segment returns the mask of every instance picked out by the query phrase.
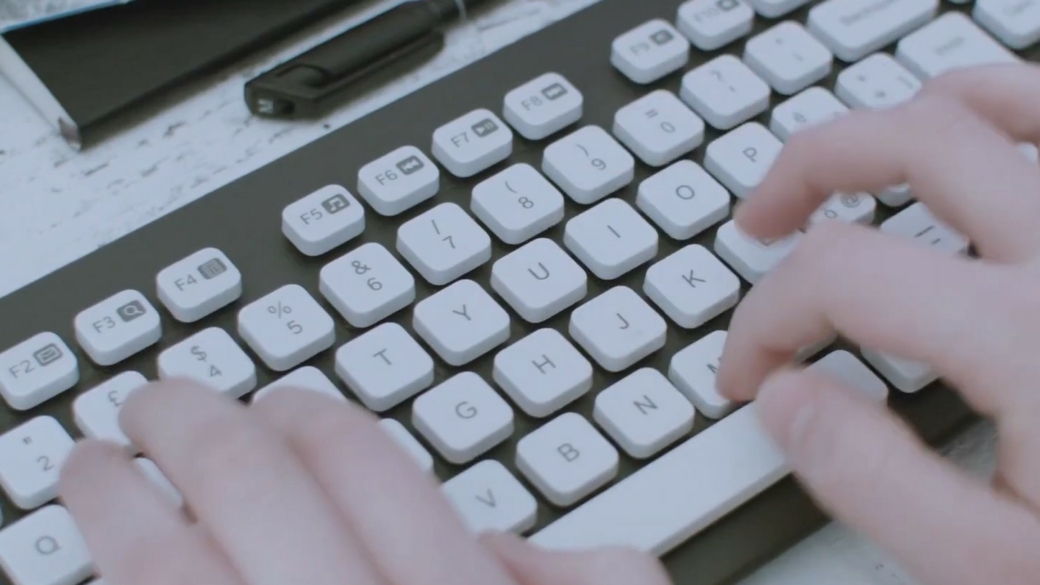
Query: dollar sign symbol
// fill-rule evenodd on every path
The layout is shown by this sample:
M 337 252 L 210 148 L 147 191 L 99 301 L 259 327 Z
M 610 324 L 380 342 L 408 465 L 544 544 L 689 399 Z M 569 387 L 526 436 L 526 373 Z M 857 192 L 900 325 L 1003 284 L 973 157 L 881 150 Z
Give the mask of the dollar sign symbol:
M 192 347 L 190 350 L 191 354 L 195 355 L 198 360 L 204 362 L 207 360 L 207 353 L 201 349 L 198 345 Z

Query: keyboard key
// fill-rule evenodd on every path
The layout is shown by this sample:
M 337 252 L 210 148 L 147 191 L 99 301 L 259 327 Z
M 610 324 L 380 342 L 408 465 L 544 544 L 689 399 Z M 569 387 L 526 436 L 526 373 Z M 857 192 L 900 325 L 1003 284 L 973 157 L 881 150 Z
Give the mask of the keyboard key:
M 593 418 L 631 457 L 644 459 L 654 455 L 691 431 L 693 427 L 695 412 L 694 408 L 672 385 L 660 372 L 651 368 L 644 368 L 634 372 L 606 389 L 596 397 Z
M 983 65 L 1020 62 L 1016 56 L 984 32 L 964 14 L 952 12 L 943 15 L 902 39 L 897 46 L 896 58 L 919 77 L 923 79 L 934 77 L 949 71 Z
M 778 18 L 806 4 L 810 0 L 749 0 L 755 11 L 764 17 L 769 18 Z
M 61 338 L 54 333 L 46 332 L 38 334 L 0 354 L 0 393 L 11 408 L 18 410 L 28 410 L 73 387 L 79 380 L 78 360 Z
M 884 47 L 931 20 L 935 15 L 939 4 L 938 0 L 827 0 L 811 8 L 809 13 L 808 30 L 827 45 L 838 59 L 848 62 L 856 61 Z
M 796 132 L 815 125 L 831 121 L 847 113 L 849 109 L 829 91 L 820 87 L 811 87 L 785 101 L 773 109 L 770 122 L 769 130 L 781 140 L 785 141 Z
M 182 377 L 189 378 L 214 389 L 233 398 L 238 398 L 253 390 L 257 384 L 256 366 L 226 331 L 216 326 L 202 331 L 171 347 L 161 353 L 158 359 L 158 371 L 161 379 Z
M 712 51 L 740 38 L 751 32 L 754 14 L 752 7 L 740 0 L 690 0 L 679 6 L 677 21 L 679 29 L 696 47 L 704 51 Z
M 731 55 L 722 55 L 690 71 L 683 77 L 681 95 L 682 99 L 694 109 L 704 120 L 717 129 L 728 130 L 764 112 L 769 107 L 770 87 L 737 58 Z
M 413 425 L 438 451 L 448 461 L 455 464 L 464 464 L 483 454 L 509 437 L 514 429 L 514 416 L 511 407 L 479 376 L 471 372 L 464 372 L 454 376 L 417 398 L 413 404 Z
M 398 230 L 397 250 L 429 283 L 436 285 L 444 285 L 464 275 L 491 259 L 491 238 L 458 204 L 447 202 L 439 205 L 402 225 Z
M 843 70 L 838 74 L 836 88 L 837 95 L 851 107 L 861 109 L 885 109 L 904 103 L 914 97 L 921 87 L 920 81 L 906 68 L 886 53 L 875 53 Z
M 591 390 L 593 370 L 591 365 L 572 344 L 555 329 L 539 329 L 495 355 L 493 379 L 524 412 L 531 416 L 541 418 L 551 415 Z
M 966 238 L 936 218 L 932 214 L 923 203 L 915 203 L 883 222 L 880 227 L 881 232 L 888 234 L 912 238 L 923 244 L 955 254 L 965 254 L 970 244 Z
M 807 32 L 801 24 L 793 21 L 784 21 L 748 40 L 745 47 L 744 60 L 752 70 L 765 80 L 778 92 L 785 95 L 792 95 L 806 88 L 827 76 L 831 71 L 832 56 L 829 50 Z
M 148 380 L 140 373 L 131 371 L 122 373 L 83 393 L 73 402 L 73 413 L 76 424 L 86 437 L 117 443 L 131 449 L 131 440 L 123 433 L 119 423 L 119 412 L 129 395 L 134 391 L 148 384 Z
M 736 305 L 739 299 L 740 283 L 738 277 L 704 247 L 690 244 L 651 266 L 647 271 L 644 283 L 644 292 L 665 314 L 682 327 L 692 329 L 700 326 Z
M 393 419 L 382 419 L 378 423 L 391 437 L 417 464 L 422 470 L 428 473 L 432 473 L 434 468 L 434 461 L 432 456 L 420 442 L 399 422 Z
M 358 173 L 358 191 L 362 198 L 379 214 L 385 216 L 395 216 L 435 196 L 440 189 L 440 172 L 437 166 L 416 146 L 403 146 L 365 165 Z
M 564 217 L 564 196 L 538 171 L 526 163 L 519 163 L 474 186 L 471 202 L 471 211 L 482 222 L 502 241 L 511 245 L 521 244 L 559 223 Z
M 520 440 L 517 445 L 516 465 L 523 475 L 542 492 L 549 501 L 558 506 L 569 506 L 584 498 L 613 479 L 618 469 L 619 455 L 612 445 L 597 432 L 587 420 L 574 413 L 564 413 Z
M 704 163 L 707 170 L 711 173 L 737 197 L 746 198 L 762 182 L 784 144 L 759 123 L 752 122 L 743 125 L 710 143 L 706 150 Z
M 662 166 L 693 150 L 704 141 L 704 123 L 672 93 L 664 90 L 657 90 L 619 109 L 615 116 L 613 130 L 618 139 L 648 165 Z
M 76 585 L 90 577 L 93 569 L 88 549 L 70 514 L 64 507 L 53 505 L 41 509 L 22 519 L 0 532 L 0 564 L 14 585 Z
M 665 342 L 667 329 L 664 319 L 630 288 L 618 285 L 574 310 L 569 323 L 569 335 L 598 363 L 608 371 L 617 372 L 624 370 L 663 347 Z
M 159 488 L 161 492 L 168 496 L 177 508 L 183 507 L 184 503 L 184 499 L 182 495 L 153 461 L 145 458 L 135 458 L 134 463 L 138 468 L 152 484 Z
M 410 305 L 416 298 L 415 279 L 401 263 L 382 245 L 375 243 L 366 243 L 321 269 L 319 291 L 351 326 L 359 328 L 369 327 Z
M 775 267 L 793 251 L 799 240 L 800 233 L 770 242 L 763 242 L 742 234 L 731 219 L 717 231 L 714 245 L 715 253 L 749 283 L 754 284 Z
M 730 196 L 726 189 L 696 163 L 689 160 L 681 160 L 641 182 L 636 201 L 637 207 L 670 237 L 679 240 L 687 240 L 726 218 L 729 213 Z
M 861 352 L 865 360 L 869 363 L 894 386 L 903 393 L 916 393 L 938 379 L 937 373 L 926 363 L 912 361 L 889 354 L 862 347 Z
M 358 337 L 341 347 L 336 354 L 336 372 L 367 408 L 377 412 L 386 411 L 429 387 L 434 382 L 434 362 L 424 349 L 397 323 L 386 323 Z
M 413 329 L 447 363 L 454 366 L 465 365 L 505 342 L 510 336 L 510 321 L 507 313 L 480 285 L 470 280 L 461 280 L 419 302 L 414 308 Z
M 214 248 L 207 248 L 197 252 L 161 271 L 157 277 L 157 294 L 160 300 L 177 320 L 186 323 L 193 323 L 209 315 L 238 299 L 242 293 L 242 277 L 239 271 L 223 252 Z
M 859 360 L 849 352 L 840 350 L 828 354 L 810 366 L 808 370 L 828 375 L 852 388 L 860 391 L 867 397 L 882 402 L 888 399 L 888 386 Z
M 114 365 L 158 342 L 162 334 L 161 322 L 158 313 L 147 299 L 137 290 L 125 290 L 83 311 L 76 316 L 74 321 L 77 341 L 92 360 L 103 366 Z
M 977 0 L 972 13 L 974 19 L 1012 49 L 1024 49 L 1040 41 L 1040 3 L 1035 0 Z
M 0 484 L 12 502 L 20 508 L 27 510 L 35 508 L 56 497 L 60 471 L 63 464 L 74 445 L 73 440 L 57 421 L 49 416 L 41 416 L 30 420 L 0 436 Z
M 505 119 L 516 131 L 529 140 L 540 140 L 565 128 L 581 119 L 583 111 L 583 95 L 566 78 L 557 73 L 546 73 L 512 90 L 505 96 L 503 114 Z
M 837 194 L 833 196 L 810 217 L 809 221 L 810 225 L 815 225 L 824 221 L 831 220 L 843 221 L 849 223 L 872 224 L 876 208 L 876 200 L 870 195 L 864 193 L 852 194 Z
M 612 137 L 599 126 L 587 126 L 555 142 L 545 149 L 542 164 L 542 171 L 578 204 L 591 204 L 629 184 L 634 178 L 634 158 Z
M 726 331 L 714 331 L 688 346 L 674 355 L 670 362 L 668 377 L 674 386 L 684 394 L 700 413 L 711 419 L 720 419 L 728 415 L 736 408 L 736 404 L 720 395 L 716 387 L 716 376 L 727 335 Z
M 611 63 L 633 82 L 640 84 L 648 84 L 684 67 L 689 59 L 689 43 L 676 28 L 663 19 L 654 19 L 622 34 L 613 41 L 612 48 Z
M 334 321 L 304 288 L 295 284 L 282 287 L 242 309 L 238 316 L 238 333 L 269 368 L 280 372 L 289 370 L 332 346 L 335 341 Z
M 346 189 L 337 185 L 329 185 L 291 204 L 284 209 L 282 216 L 282 232 L 296 247 L 302 254 L 313 257 L 322 255 L 360 235 L 366 229 L 364 209 Z
M 614 198 L 604 201 L 568 221 L 565 229 L 564 244 L 576 256 L 598 277 L 605 280 L 612 280 L 620 277 L 656 256 L 658 247 L 658 232 L 626 202 L 620 199 Z
M 492 532 L 506 532 L 521 533 L 534 526 L 537 516 L 537 502 L 521 483 L 498 461 L 486 460 L 476 464 L 443 484 L 442 490 L 469 528 L 475 533 Z
M 433 135 L 432 151 L 435 158 L 453 174 L 463 178 L 473 176 L 507 158 L 511 155 L 513 146 L 513 134 L 506 124 L 488 109 L 477 109 L 437 129 Z
M 319 393 L 341 401 L 346 402 L 345 396 L 325 374 L 313 366 L 305 366 L 295 370 L 255 392 L 251 400 L 255 402 L 274 391 L 281 389 L 288 389 L 307 390 Z
M 587 292 L 587 276 L 583 269 L 552 240 L 542 238 L 533 241 L 507 255 L 496 262 L 492 269 L 491 286 L 522 318 L 531 323 L 541 323 L 583 299 Z

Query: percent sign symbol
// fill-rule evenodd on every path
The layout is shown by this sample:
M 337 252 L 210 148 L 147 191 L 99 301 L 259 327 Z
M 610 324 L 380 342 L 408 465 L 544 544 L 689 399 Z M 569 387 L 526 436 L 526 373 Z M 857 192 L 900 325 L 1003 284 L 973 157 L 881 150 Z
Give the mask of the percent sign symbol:
M 267 308 L 267 310 L 270 314 L 275 315 L 280 319 L 284 316 L 292 313 L 291 307 L 285 306 L 279 301 L 276 305 L 272 305 Z

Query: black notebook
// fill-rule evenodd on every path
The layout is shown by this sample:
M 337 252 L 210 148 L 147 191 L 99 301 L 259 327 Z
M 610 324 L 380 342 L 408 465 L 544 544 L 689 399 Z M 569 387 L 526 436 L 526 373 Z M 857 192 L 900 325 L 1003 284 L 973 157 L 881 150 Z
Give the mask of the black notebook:
M 191 78 L 202 75 L 262 48 L 336 11 L 361 0 L 137 0 L 132 3 L 76 15 L 9 32 L 0 37 L 0 73 L 8 77 L 30 102 L 78 149 L 97 140 L 104 124 L 119 114 Z

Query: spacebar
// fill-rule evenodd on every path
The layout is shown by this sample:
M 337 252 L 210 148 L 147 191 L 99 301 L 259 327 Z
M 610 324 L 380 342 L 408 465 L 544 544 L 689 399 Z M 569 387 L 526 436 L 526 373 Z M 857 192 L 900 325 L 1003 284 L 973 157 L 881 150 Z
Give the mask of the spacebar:
M 664 554 L 779 480 L 789 473 L 784 457 L 762 428 L 754 412 L 752 403 L 703 431 L 546 527 L 531 537 L 532 542 L 549 549 L 572 550 L 614 545 L 630 546 L 659 555 Z

